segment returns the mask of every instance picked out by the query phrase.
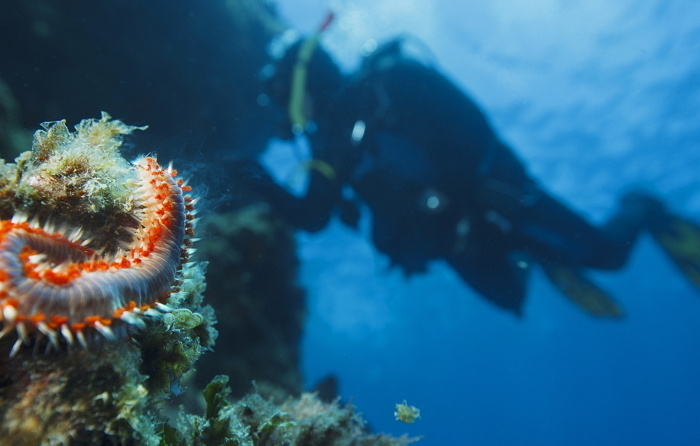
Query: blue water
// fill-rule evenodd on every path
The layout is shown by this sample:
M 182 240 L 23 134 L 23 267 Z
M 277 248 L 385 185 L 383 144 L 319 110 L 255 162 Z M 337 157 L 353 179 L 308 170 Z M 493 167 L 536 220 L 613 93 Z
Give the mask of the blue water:
M 700 293 L 689 285 L 648 238 L 642 240 L 623 272 L 592 275 L 625 306 L 626 319 L 616 322 L 596 320 L 574 308 L 535 270 L 523 319 L 499 311 L 477 296 L 442 263 L 434 263 L 427 274 L 405 280 L 398 272 L 387 270 L 387 260 L 374 251 L 367 238 L 368 220 L 357 234 L 336 223 L 318 235 L 299 234 L 303 284 L 309 288 L 309 313 L 303 347 L 303 364 L 309 386 L 329 372 L 339 376 L 343 399 L 353 401 L 376 431 L 425 436 L 419 444 L 532 445 L 700 445 L 700 350 Z M 338 15 L 323 41 L 347 70 L 353 69 L 364 48 L 408 30 L 431 50 L 417 49 L 480 103 L 503 138 L 514 147 L 536 178 L 592 221 L 602 221 L 613 208 L 620 191 L 633 184 L 660 193 L 675 210 L 700 220 L 700 45 L 700 1 L 494 0 L 487 2 L 461 2 L 449 0 L 358 0 L 333 2 Z M 301 32 L 311 32 L 326 14 L 328 2 L 317 0 L 278 0 L 281 14 Z M 393 420 L 393 406 L 403 400 L 422 409 L 422 418 L 409 426 Z M 277 142 L 267 157 L 272 164 L 294 170 Z

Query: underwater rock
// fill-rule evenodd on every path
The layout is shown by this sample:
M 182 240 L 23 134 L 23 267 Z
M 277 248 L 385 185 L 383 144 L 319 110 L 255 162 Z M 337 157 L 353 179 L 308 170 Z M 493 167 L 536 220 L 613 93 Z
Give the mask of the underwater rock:
M 108 444 L 157 445 L 159 436 L 156 431 L 156 423 L 164 421 L 153 406 L 154 398 L 145 385 L 146 379 L 135 366 L 140 362 L 139 348 L 126 342 L 114 342 L 100 348 L 99 352 L 83 349 L 75 349 L 60 355 L 36 355 L 20 353 L 13 359 L 3 358 L 0 376 L 0 444 L 19 446 L 49 445 Z
M 217 374 L 227 374 L 231 379 L 230 385 L 235 398 L 242 397 L 253 389 L 280 402 L 290 395 L 299 395 L 302 390 L 302 376 L 300 368 L 300 343 L 305 315 L 305 296 L 297 281 L 298 260 L 296 256 L 296 245 L 292 230 L 264 204 L 246 206 L 233 213 L 210 214 L 201 221 L 201 232 L 208 236 L 199 243 L 197 255 L 208 261 L 206 300 L 216 308 L 220 316 L 217 327 L 220 337 L 214 352 L 203 355 L 196 378 L 202 387 Z
M 181 430 L 177 431 L 166 429 L 165 441 L 167 445 L 178 446 L 206 445 L 271 446 L 275 445 L 300 446 L 402 446 L 419 440 L 405 436 L 396 438 L 381 434 L 371 434 L 366 431 L 364 421 L 351 405 L 340 406 L 336 403 L 325 403 L 316 398 L 314 394 L 305 393 L 298 398 L 289 399 L 281 405 L 277 406 L 255 394 L 251 394 L 233 403 L 228 402 L 227 397 L 230 390 L 226 385 L 228 380 L 225 376 L 217 376 L 204 392 L 207 407 L 204 417 L 180 413 L 180 422 Z
M 26 148 L 31 140 L 31 133 L 25 130 L 21 126 L 21 120 L 20 107 L 9 86 L 0 78 L 0 157 L 5 158 L 13 158 Z
M 259 70 L 271 60 L 265 48 L 270 38 L 285 28 L 269 0 L 220 0 L 209 2 L 194 0 L 167 0 L 103 2 L 93 4 L 55 0 L 6 0 L 0 15 L 0 76 L 11 90 L 21 112 L 16 115 L 22 128 L 33 129 L 36 123 L 62 117 L 74 122 L 84 117 L 87 111 L 108 110 L 116 116 L 129 116 L 130 123 L 149 123 L 150 131 L 135 138 L 140 146 L 157 147 L 161 157 L 195 160 L 203 155 L 211 160 L 213 148 L 220 147 L 226 151 L 263 146 L 272 133 L 271 107 L 262 107 L 257 103 L 260 90 Z M 202 141 L 206 141 L 207 153 L 202 153 Z

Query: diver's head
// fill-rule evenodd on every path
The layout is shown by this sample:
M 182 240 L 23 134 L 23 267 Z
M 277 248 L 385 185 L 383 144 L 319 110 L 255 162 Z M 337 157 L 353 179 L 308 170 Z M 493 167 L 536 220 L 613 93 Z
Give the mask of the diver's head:
M 314 35 L 306 39 L 301 39 L 289 47 L 281 58 L 263 70 L 267 72 L 265 84 L 266 91 L 273 103 L 285 110 L 285 117 L 284 129 L 279 136 L 285 139 L 290 139 L 295 135 L 307 130 L 307 124 L 312 121 L 317 121 L 322 114 L 327 112 L 342 86 L 343 78 L 340 70 L 330 56 L 318 43 L 319 35 Z

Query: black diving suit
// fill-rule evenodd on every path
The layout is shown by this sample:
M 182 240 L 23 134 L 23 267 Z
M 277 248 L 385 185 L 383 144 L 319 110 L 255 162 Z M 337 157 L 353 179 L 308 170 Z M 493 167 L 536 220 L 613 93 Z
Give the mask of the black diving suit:
M 315 130 L 307 131 L 313 157 L 308 188 L 303 198 L 294 197 L 261 171 L 256 177 L 256 189 L 296 227 L 312 232 L 324 228 L 338 205 L 348 206 L 342 190 L 348 185 L 372 212 L 372 243 L 408 274 L 424 271 L 428 261 L 443 259 L 475 290 L 500 307 L 521 315 L 530 265 L 539 262 L 556 285 L 591 313 L 617 317 L 619 309 L 578 272 L 584 268 L 614 269 L 622 266 L 639 231 L 645 227 L 652 209 L 662 209 L 660 202 L 643 195 L 631 195 L 612 219 L 601 227 L 595 227 L 548 194 L 532 179 L 516 155 L 496 134 L 476 104 L 449 80 L 433 68 L 402 55 L 398 40 L 368 58 L 360 70 L 345 80 L 342 89 L 329 100 L 313 102 Z

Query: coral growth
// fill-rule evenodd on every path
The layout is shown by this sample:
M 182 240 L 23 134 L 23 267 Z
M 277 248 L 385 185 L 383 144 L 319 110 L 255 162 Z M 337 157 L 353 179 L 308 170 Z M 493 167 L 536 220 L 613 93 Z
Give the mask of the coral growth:
M 146 379 L 134 365 L 140 362 L 139 349 L 124 342 L 114 342 L 97 353 L 83 349 L 74 349 L 62 355 L 34 355 L 21 353 L 10 361 L 4 357 L 0 375 L 2 382 L 0 386 L 0 444 L 18 446 L 51 445 L 98 445 L 105 444 L 158 445 L 158 437 L 155 423 L 162 421 L 153 406 L 153 393 L 148 390 Z
M 0 444 L 158 444 L 160 440 L 154 421 L 164 422 L 154 405 L 171 392 L 204 349 L 210 348 L 216 335 L 212 327 L 213 311 L 202 304 L 204 281 L 202 266 L 188 262 L 194 228 L 193 203 L 186 186 L 171 168 L 161 168 L 153 158 L 141 158 L 131 167 L 118 153 L 121 137 L 135 129 L 105 115 L 99 120 L 85 120 L 71 134 L 63 121 L 49 124 L 35 135 L 33 151 L 21 155 L 17 164 L 2 165 L 3 207 L 17 213 L 12 221 L 0 221 L 0 325 Z M 179 316 L 189 313 L 198 323 L 167 323 L 162 316 L 171 312 Z
M 278 407 L 256 394 L 248 395 L 235 403 L 229 403 L 226 398 L 230 390 L 226 387 L 227 377 L 217 376 L 204 392 L 207 405 L 204 417 L 180 413 L 180 432 L 166 431 L 166 444 L 174 446 L 209 445 L 263 446 L 270 445 L 307 446 L 402 446 L 418 440 L 406 437 L 394 438 L 381 434 L 371 434 L 366 431 L 362 417 L 350 405 L 342 407 L 335 403 L 323 403 L 312 394 L 303 394 L 299 399 L 291 399 Z
M 18 211 L 44 221 L 50 220 L 90 229 L 93 239 L 89 246 L 115 252 L 119 242 L 128 242 L 131 238 L 131 230 L 138 225 L 134 210 L 136 204 L 133 189 L 128 183 L 134 176 L 135 170 L 118 154 L 124 136 L 144 127 L 129 126 L 111 118 L 104 112 L 99 120 L 89 119 L 77 124 L 75 132 L 70 132 L 64 121 L 43 123 L 44 130 L 35 132 L 32 150 L 18 156 L 16 164 L 3 164 L 0 173 L 0 219 L 10 219 Z

